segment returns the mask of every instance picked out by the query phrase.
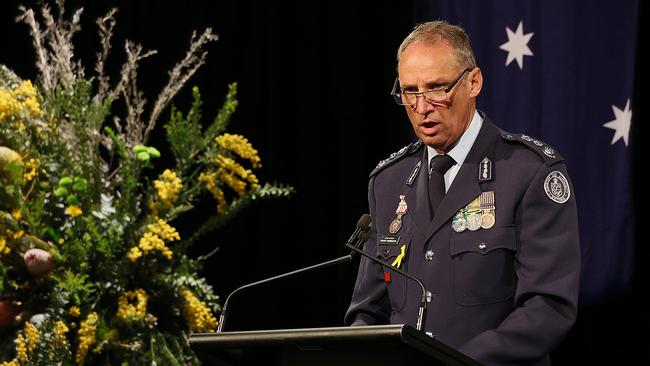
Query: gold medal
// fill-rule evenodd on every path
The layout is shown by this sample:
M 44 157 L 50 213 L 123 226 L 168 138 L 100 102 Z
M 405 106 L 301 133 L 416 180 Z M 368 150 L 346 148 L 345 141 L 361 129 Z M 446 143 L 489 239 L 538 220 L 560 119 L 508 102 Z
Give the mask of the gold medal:
M 493 227 L 495 223 L 495 217 L 493 212 L 486 212 L 488 213 L 483 213 L 481 216 L 481 227 L 484 229 L 489 229 Z
M 484 229 L 489 229 L 493 227 L 495 223 L 495 204 L 494 191 L 489 191 L 487 192 L 483 192 L 480 197 L 481 221 L 481 227 Z

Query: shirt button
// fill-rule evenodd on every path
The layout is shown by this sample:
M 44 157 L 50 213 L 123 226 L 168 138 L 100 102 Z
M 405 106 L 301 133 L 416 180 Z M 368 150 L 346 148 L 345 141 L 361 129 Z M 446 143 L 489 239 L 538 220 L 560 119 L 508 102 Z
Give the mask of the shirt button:
M 478 245 L 478 249 L 482 252 L 485 252 L 487 249 L 487 245 L 485 243 L 481 243 Z
M 434 255 L 434 254 L 433 250 L 427 250 L 425 254 L 425 258 L 427 261 L 431 261 L 433 259 Z

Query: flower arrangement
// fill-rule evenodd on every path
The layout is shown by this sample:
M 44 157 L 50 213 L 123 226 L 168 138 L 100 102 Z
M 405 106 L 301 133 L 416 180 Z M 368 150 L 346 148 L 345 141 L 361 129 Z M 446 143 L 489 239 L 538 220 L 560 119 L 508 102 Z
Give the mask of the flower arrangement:
M 30 27 L 37 58 L 38 81 L 25 80 L 0 64 L 0 365 L 131 365 L 135 364 L 184 365 L 200 363 L 187 344 L 188 333 L 215 331 L 220 301 L 207 281 L 198 274 L 206 257 L 190 258 L 187 250 L 204 235 L 221 226 L 254 200 L 288 196 L 293 189 L 280 185 L 260 183 L 253 170 L 262 166 L 258 153 L 244 136 L 225 133 L 236 106 L 237 84 L 230 84 L 226 99 L 216 118 L 204 128 L 201 121 L 202 99 L 198 88 L 192 88 L 193 102 L 187 114 L 170 105 L 175 96 L 206 59 L 205 45 L 217 39 L 210 29 L 192 36 L 188 54 L 170 71 L 168 81 L 145 118 L 146 102 L 137 84 L 137 69 L 141 60 L 154 54 L 129 41 L 125 43 L 126 58 L 118 81 L 113 84 L 104 69 L 115 24 L 115 8 L 97 21 L 101 43 L 93 78 L 86 77 L 80 62 L 74 59 L 72 36 L 79 30 L 80 8 L 68 18 L 62 0 L 57 0 L 57 13 L 44 4 L 38 17 L 32 9 L 21 7 L 19 19 Z M 204 198 L 216 201 L 213 214 L 189 234 L 178 233 L 173 220 L 190 211 Z M 167 143 L 161 150 L 147 144 L 151 134 L 166 110 L 172 110 L 163 128 Z

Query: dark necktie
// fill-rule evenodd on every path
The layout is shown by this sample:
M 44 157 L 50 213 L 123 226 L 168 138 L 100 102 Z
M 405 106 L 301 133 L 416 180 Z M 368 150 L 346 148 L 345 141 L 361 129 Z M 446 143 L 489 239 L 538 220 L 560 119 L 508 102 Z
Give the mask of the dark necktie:
M 445 188 L 444 175 L 455 163 L 454 159 L 447 155 L 435 155 L 430 162 L 430 170 L 429 185 L 428 189 L 431 206 L 431 217 L 433 218 L 440 203 L 445 194 Z

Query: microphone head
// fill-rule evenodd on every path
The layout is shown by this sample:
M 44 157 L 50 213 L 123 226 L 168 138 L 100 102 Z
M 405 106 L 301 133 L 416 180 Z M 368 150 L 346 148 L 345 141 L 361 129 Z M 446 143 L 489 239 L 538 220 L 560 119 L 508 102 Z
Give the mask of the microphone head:
M 357 228 L 367 231 L 372 220 L 370 215 L 368 214 L 363 214 L 360 218 L 356 226 L 357 226 Z

